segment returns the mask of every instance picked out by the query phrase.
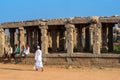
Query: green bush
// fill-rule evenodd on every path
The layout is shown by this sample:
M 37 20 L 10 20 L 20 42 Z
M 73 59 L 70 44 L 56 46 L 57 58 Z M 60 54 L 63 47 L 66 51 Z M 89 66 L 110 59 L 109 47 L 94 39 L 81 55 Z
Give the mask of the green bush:
M 114 52 L 119 53 L 120 53 L 120 45 L 114 45 Z

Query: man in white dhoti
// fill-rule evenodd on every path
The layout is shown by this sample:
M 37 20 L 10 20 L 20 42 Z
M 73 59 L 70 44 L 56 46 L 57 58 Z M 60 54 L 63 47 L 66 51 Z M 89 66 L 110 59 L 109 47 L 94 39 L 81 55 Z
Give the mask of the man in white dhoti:
M 37 49 L 35 53 L 35 63 L 34 67 L 37 72 L 40 67 L 43 72 L 43 70 L 42 57 L 42 51 L 40 50 L 40 46 L 37 46 Z

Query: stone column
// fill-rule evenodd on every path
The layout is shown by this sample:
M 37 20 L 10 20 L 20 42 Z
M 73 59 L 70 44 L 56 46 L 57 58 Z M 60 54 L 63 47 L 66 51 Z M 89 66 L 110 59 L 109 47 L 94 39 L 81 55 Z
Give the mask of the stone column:
M 48 46 L 50 50 L 49 50 L 50 52 L 52 48 L 52 44 L 51 33 L 52 32 L 48 31 Z
M 27 27 L 26 30 L 26 40 L 27 40 L 26 42 L 29 46 L 30 41 L 29 43 L 30 40 L 29 39 L 29 31 Z
M 30 28 L 30 34 L 29 32 L 30 36 L 30 50 L 31 52 L 35 52 L 35 48 L 34 41 L 34 28 L 32 28 L 34 27 Z
M 85 31 L 85 27 L 83 25 L 82 30 L 82 42 L 83 50 L 85 47 L 85 33 L 86 35 Z
M 57 51 L 57 31 L 54 26 L 51 31 L 53 32 L 51 32 L 52 34 L 52 51 L 55 52 Z
M 38 45 L 38 33 L 37 28 L 35 28 L 34 33 L 34 45 Z
M 108 29 L 108 52 L 113 52 L 113 30 L 114 24 L 109 24 Z
M 108 33 L 106 24 L 103 24 L 102 27 L 102 52 L 107 53 L 108 51 L 107 38 L 107 31 Z
M 43 53 L 43 54 L 47 54 L 48 52 L 48 39 L 47 32 L 48 26 L 46 25 L 42 25 L 38 27 L 41 29 L 41 49 Z
M 1 57 L 4 53 L 5 45 L 5 36 L 4 29 L 0 28 L 0 55 Z
M 38 45 L 41 45 L 41 29 L 39 27 L 38 32 Z
M 120 28 L 120 20 L 118 23 L 118 28 Z
M 16 31 L 14 34 L 14 44 L 18 44 L 19 43 L 18 40 L 18 33 Z
M 74 34 L 73 39 L 73 43 L 74 51 L 77 51 L 78 47 L 79 44 L 77 44 L 78 40 L 77 41 L 78 35 L 77 31 L 78 32 L 77 28 L 76 27 L 73 31 L 73 36 Z M 76 26 L 76 25 L 75 24 L 75 26 Z
M 62 29 L 58 32 L 60 32 L 59 35 L 59 49 L 60 51 L 64 51 L 65 49 L 65 33 L 64 29 Z
M 99 17 L 95 16 L 91 17 L 90 17 L 92 21 L 91 24 L 91 25 L 93 29 L 93 54 L 100 54 L 100 50 L 101 42 L 101 34 L 100 36 L 101 32 L 101 23 L 99 21 Z
M 60 44 L 59 43 L 60 37 L 60 33 L 58 29 L 57 30 L 57 34 L 56 32 L 57 36 L 57 40 L 56 38 L 57 46 L 57 51 L 59 51 Z
M 20 41 L 19 39 L 20 49 L 20 54 L 23 50 L 23 46 L 25 45 L 25 35 L 24 28 L 23 27 L 19 27 L 19 33 L 20 37 L 19 35 L 20 39 L 19 37 Z
M 9 30 L 10 34 L 10 44 L 13 49 L 13 52 L 15 48 L 14 44 L 15 46 L 15 38 L 14 33 L 15 35 L 15 29 L 14 28 L 10 28 Z
M 85 51 L 89 52 L 90 50 L 90 29 L 87 25 L 87 28 L 85 30 Z
M 81 51 L 79 52 L 83 51 L 83 47 L 82 38 L 82 26 L 81 26 L 77 28 L 77 51 Z
M 67 33 L 66 40 L 67 40 L 66 44 L 67 42 L 67 52 L 68 54 L 72 54 L 73 52 L 74 47 L 73 38 L 73 31 L 75 27 L 73 24 L 68 23 L 68 24 L 65 25 Z
M 90 49 L 89 47 L 90 51 L 92 51 L 93 47 L 93 28 L 90 27 Z

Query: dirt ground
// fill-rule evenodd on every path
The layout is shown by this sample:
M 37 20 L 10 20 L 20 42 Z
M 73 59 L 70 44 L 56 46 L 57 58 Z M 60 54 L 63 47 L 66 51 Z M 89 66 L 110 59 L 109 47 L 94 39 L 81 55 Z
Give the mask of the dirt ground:
M 75 68 L 69 67 L 69 68 L 58 66 L 44 66 L 44 70 L 42 73 L 39 69 L 39 71 L 35 71 L 33 68 L 33 65 L 28 65 L 12 64 L 4 64 L 0 63 L 0 80 L 120 80 L 120 69 L 118 68 L 100 68 L 102 69 L 96 68 L 85 67 Z

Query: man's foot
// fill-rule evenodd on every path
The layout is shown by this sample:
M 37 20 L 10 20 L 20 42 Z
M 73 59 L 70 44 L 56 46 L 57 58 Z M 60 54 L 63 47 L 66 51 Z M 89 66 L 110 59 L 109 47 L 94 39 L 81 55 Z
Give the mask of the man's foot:
M 42 67 L 41 71 L 43 72 L 44 70 Z
M 38 71 L 37 67 L 35 70 Z

